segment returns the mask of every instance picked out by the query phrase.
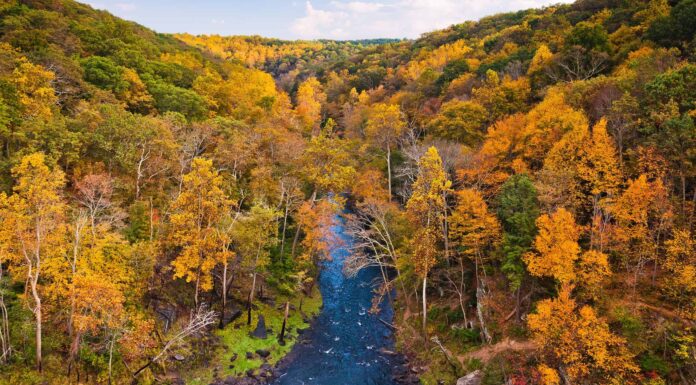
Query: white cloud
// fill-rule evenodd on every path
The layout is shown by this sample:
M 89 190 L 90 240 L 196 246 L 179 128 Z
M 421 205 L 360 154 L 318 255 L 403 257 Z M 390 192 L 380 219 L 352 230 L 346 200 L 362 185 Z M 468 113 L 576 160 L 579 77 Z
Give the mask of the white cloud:
M 115 2 L 114 7 L 120 10 L 125 12 L 129 12 L 134 10 L 137 8 L 135 4 L 131 3 L 116 3 Z
M 339 11 L 335 11 L 319 10 L 314 8 L 310 1 L 306 1 L 305 10 L 305 16 L 297 19 L 293 22 L 292 31 L 302 38 L 318 38 L 324 36 L 336 37 L 342 33 L 341 24 L 345 24 L 346 20 L 351 17 L 349 14 Z
M 379 3 L 374 3 L 358 1 L 348 2 L 332 1 L 331 5 L 339 9 L 346 10 L 351 12 L 360 13 L 368 13 L 375 12 L 385 7 L 385 4 Z
M 503 12 L 534 8 L 561 2 L 569 2 L 573 0 L 393 0 L 381 2 L 371 1 L 345 1 L 334 0 L 322 9 L 318 9 L 308 0 L 305 6 L 305 15 L 294 20 L 291 29 L 298 37 L 308 39 L 324 38 L 343 39 L 351 39 L 389 37 L 399 38 L 403 37 L 414 38 L 425 32 L 443 28 L 469 20 L 476 20 L 488 15 Z

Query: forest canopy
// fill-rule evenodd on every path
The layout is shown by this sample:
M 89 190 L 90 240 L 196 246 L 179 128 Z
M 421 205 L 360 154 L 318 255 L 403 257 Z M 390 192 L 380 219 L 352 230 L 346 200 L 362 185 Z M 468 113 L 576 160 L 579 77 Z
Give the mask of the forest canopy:
M 330 229 L 340 220 L 355 241 L 344 270 L 353 274 L 368 266 L 382 268 L 376 297 L 393 302 L 398 346 L 412 361 L 423 384 L 455 383 L 459 377 L 478 370 L 483 384 L 692 384 L 696 369 L 696 0 L 588 0 L 491 16 L 425 34 L 416 40 L 288 41 L 252 36 L 162 34 L 71 0 L 0 1 L 0 383 L 161 383 L 175 377 L 211 383 L 261 367 L 226 368 L 214 379 L 208 363 L 228 356 L 251 337 L 244 333 L 261 314 L 274 322 L 292 322 L 296 331 L 321 301 L 316 284 L 322 261 L 331 253 Z M 278 344 L 272 354 L 290 349 Z

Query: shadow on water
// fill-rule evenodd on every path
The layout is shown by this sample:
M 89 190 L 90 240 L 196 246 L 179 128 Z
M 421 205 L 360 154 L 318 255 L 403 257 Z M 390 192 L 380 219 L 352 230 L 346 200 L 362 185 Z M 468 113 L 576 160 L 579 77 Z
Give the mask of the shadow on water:
M 300 385 L 304 384 L 331 385 L 386 385 L 397 384 L 392 376 L 394 367 L 403 364 L 403 357 L 385 353 L 394 349 L 394 342 L 391 330 L 378 319 L 392 322 L 393 310 L 388 301 L 382 302 L 380 314 L 369 314 L 374 294 L 373 285 L 380 276 L 378 269 L 364 269 L 355 278 L 348 278 L 342 273 L 343 263 L 348 253 L 345 246 L 350 245 L 351 239 L 344 231 L 343 225 L 340 221 L 332 230 L 343 241 L 343 245 L 335 245 L 331 254 L 331 260 L 325 262 L 319 278 L 320 289 L 323 297 L 323 309 L 310 328 L 305 332 L 281 365 L 280 376 L 272 383 L 278 385 Z

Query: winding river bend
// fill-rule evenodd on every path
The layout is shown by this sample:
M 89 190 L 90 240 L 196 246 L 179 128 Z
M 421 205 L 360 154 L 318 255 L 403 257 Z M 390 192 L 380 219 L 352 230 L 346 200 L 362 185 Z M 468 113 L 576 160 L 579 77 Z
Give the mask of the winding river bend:
M 393 332 L 378 319 L 392 322 L 393 310 L 387 301 L 381 304 L 381 311 L 378 315 L 369 313 L 373 297 L 373 285 L 380 276 L 378 269 L 364 269 L 355 278 L 349 278 L 344 275 L 342 270 L 351 240 L 340 221 L 332 230 L 342 242 L 332 247 L 331 260 L 325 262 L 319 278 L 320 289 L 323 297 L 323 309 L 309 330 L 305 331 L 296 345 L 280 366 L 280 375 L 272 384 L 279 385 L 390 385 L 397 384 L 394 376 L 396 370 L 404 371 L 403 357 L 390 353 L 394 348 Z

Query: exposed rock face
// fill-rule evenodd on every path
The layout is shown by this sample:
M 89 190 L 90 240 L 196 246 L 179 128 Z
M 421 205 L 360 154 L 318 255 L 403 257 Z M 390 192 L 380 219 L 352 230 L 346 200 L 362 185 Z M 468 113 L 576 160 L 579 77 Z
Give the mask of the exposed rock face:
M 482 377 L 483 373 L 479 370 L 475 370 L 475 371 L 470 373 L 463 377 L 458 379 L 456 385 L 480 385 L 482 381 Z
M 263 315 L 259 315 L 259 317 L 256 329 L 251 333 L 253 337 L 261 339 L 266 339 L 267 337 L 267 333 L 264 316 Z

